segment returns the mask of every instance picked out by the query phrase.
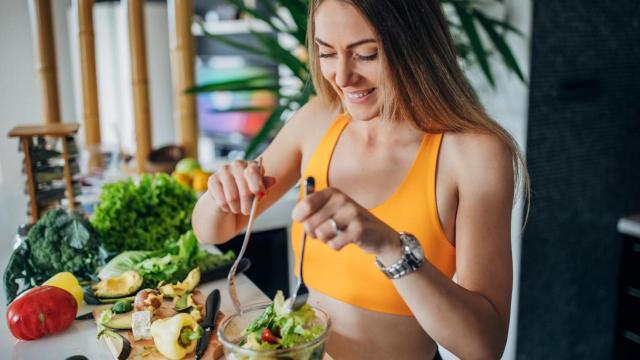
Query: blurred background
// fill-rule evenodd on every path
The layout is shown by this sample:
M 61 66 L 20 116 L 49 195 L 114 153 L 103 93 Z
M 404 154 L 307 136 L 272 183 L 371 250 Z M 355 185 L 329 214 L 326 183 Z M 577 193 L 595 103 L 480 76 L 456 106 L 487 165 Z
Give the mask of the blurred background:
M 514 285 L 509 341 L 503 359 L 640 359 L 640 217 L 640 170 L 640 2 L 633 0 L 611 2 L 566 0 L 547 2 L 523 0 L 444 1 L 462 66 L 490 114 L 512 134 L 526 155 L 532 182 L 532 195 L 526 227 L 522 230 L 524 213 L 521 201 L 515 206 L 512 229 Z M 285 6 L 289 1 L 141 1 L 142 21 L 131 20 L 131 1 L 90 1 L 95 52 L 95 101 L 87 97 L 85 30 L 78 8 L 82 0 L 22 1 L 0 0 L 0 135 L 0 231 L 8 249 L 20 224 L 28 222 L 29 204 L 18 141 L 7 134 L 17 126 L 62 123 L 81 124 L 75 139 L 79 147 L 78 174 L 91 174 L 78 182 L 100 184 L 143 172 L 166 171 L 180 179 L 175 162 L 188 157 L 210 172 L 231 159 L 252 157 L 261 151 L 284 121 L 308 98 L 312 90 L 304 86 L 306 59 L 300 41 L 299 14 Z M 261 219 L 256 236 L 273 239 L 253 249 L 255 265 L 250 277 L 270 296 L 277 289 L 290 289 L 288 219 L 296 196 L 289 194 Z M 82 207 L 97 202 L 96 188 L 88 186 L 75 198 Z M 260 269 L 280 263 L 276 278 L 267 278 Z M 38 8 L 49 6 L 52 22 L 40 20 Z M 0 252 L 0 264 L 7 264 L 9 250 Z M 236 239 L 227 246 L 237 249 Z M 99 163 L 89 161 L 97 153 Z

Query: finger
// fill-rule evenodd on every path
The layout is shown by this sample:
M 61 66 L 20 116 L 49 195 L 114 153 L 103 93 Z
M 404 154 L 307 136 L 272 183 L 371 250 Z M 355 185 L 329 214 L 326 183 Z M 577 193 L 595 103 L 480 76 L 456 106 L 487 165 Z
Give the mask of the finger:
M 336 251 L 340 250 L 352 242 L 349 238 L 347 234 L 345 232 L 341 232 L 341 233 L 325 243 L 331 248 Z
M 260 173 L 260 169 L 256 166 L 250 165 L 244 171 L 244 175 L 248 185 L 248 187 L 252 194 L 257 194 L 264 193 L 266 189 L 263 183 L 262 177 Z
M 336 215 L 340 207 L 344 206 L 347 198 L 342 193 L 335 191 L 326 191 L 331 194 L 326 201 L 320 205 L 319 201 L 314 197 L 309 196 L 309 200 L 314 208 L 317 208 L 311 215 L 307 216 L 303 223 L 306 230 L 315 237 L 317 238 L 317 231 L 320 226 Z M 327 235 L 331 232 L 325 231 L 324 234 Z M 319 192 L 312 195 L 320 194 L 322 192 Z
M 235 179 L 235 183 L 238 189 L 239 197 L 240 209 L 243 214 L 248 215 L 250 211 L 251 205 L 254 197 L 254 193 L 250 189 L 245 176 L 245 172 L 246 168 L 239 167 L 235 167 L 232 171 L 233 175 Z
M 294 221 L 301 222 L 305 221 L 310 216 L 314 214 L 325 205 L 328 200 L 332 197 L 333 191 L 332 189 L 323 189 L 323 190 L 307 195 L 303 200 L 302 198 L 294 208 L 292 212 L 292 218 Z
M 231 212 L 236 214 L 240 212 L 240 198 L 239 191 L 235 179 L 232 174 L 228 171 L 224 171 L 221 173 L 219 173 L 219 178 L 222 185 L 223 190 L 227 205 L 229 206 Z
M 208 189 L 210 194 L 213 198 L 219 208 L 224 212 L 229 212 L 230 210 L 226 203 L 226 199 L 221 185 L 216 175 L 211 175 L 208 180 Z
M 315 228 L 315 238 L 325 242 L 331 241 L 335 238 L 340 235 L 341 229 L 338 224 L 334 219 L 330 217 L 325 221 Z

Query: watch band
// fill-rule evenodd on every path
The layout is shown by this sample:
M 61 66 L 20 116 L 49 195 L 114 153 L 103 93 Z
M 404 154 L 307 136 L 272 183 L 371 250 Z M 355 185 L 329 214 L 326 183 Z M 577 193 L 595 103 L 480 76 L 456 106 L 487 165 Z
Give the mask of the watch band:
M 375 258 L 376 265 L 385 275 L 391 279 L 397 279 L 417 270 L 424 263 L 424 258 L 420 244 L 414 236 L 410 234 L 401 232 L 399 235 L 399 239 L 403 247 L 402 256 L 398 261 L 386 267 L 378 257 Z

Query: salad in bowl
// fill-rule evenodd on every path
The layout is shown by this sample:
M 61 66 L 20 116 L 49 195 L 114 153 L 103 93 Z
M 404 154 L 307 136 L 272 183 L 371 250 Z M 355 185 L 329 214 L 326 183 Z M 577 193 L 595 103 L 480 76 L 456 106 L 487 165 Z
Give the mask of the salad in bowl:
M 235 314 L 224 319 L 218 329 L 218 337 L 223 345 L 225 355 L 227 359 L 247 360 L 262 359 L 321 360 L 324 355 L 325 344 L 330 326 L 330 318 L 324 311 L 308 304 L 303 305 L 300 309 L 288 312 L 282 291 L 278 291 L 273 301 L 250 306 L 246 308 L 239 314 Z

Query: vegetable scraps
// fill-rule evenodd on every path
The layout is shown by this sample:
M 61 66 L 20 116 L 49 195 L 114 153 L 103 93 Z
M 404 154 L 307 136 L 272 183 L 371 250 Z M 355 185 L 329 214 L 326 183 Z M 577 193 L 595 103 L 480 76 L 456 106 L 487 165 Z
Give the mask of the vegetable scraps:
M 186 278 L 192 269 L 199 267 L 202 272 L 218 267 L 231 262 L 235 259 L 234 251 L 228 251 L 224 254 L 214 254 L 200 248 L 197 240 L 193 231 L 189 230 L 180 237 L 177 242 L 166 243 L 163 249 L 156 251 L 126 251 L 115 257 L 102 269 L 98 275 L 101 279 L 117 276 L 126 271 L 133 270 L 139 273 L 144 278 L 142 288 L 155 288 L 162 283 L 170 284 L 179 282 Z
M 100 203 L 97 207 L 91 222 L 102 237 L 105 249 L 111 252 L 119 252 L 129 250 L 158 250 L 163 248 L 165 242 L 175 241 L 180 235 L 191 228 L 191 213 L 196 202 L 196 195 L 191 189 L 181 184 L 166 174 L 147 175 L 140 176 L 139 182 L 135 182 L 131 179 L 104 185 L 100 197 Z
M 4 285 L 8 303 L 12 301 L 21 290 L 26 290 L 40 284 L 59 272 L 69 272 L 81 280 L 88 280 L 95 279 L 94 273 L 98 267 L 104 264 L 107 254 L 101 246 L 100 238 L 89 221 L 84 218 L 80 213 L 56 209 L 48 212 L 31 228 L 26 239 L 13 253 L 10 258 L 4 274 Z
M 272 350 L 285 348 L 289 348 L 307 343 L 321 336 L 325 329 L 323 326 L 316 324 L 316 315 L 314 310 L 307 304 L 303 305 L 300 309 L 290 312 L 285 311 L 285 300 L 282 292 L 278 291 L 275 296 L 273 303 L 269 305 L 259 317 L 242 331 L 241 335 L 246 337 L 242 347 L 254 350 Z

